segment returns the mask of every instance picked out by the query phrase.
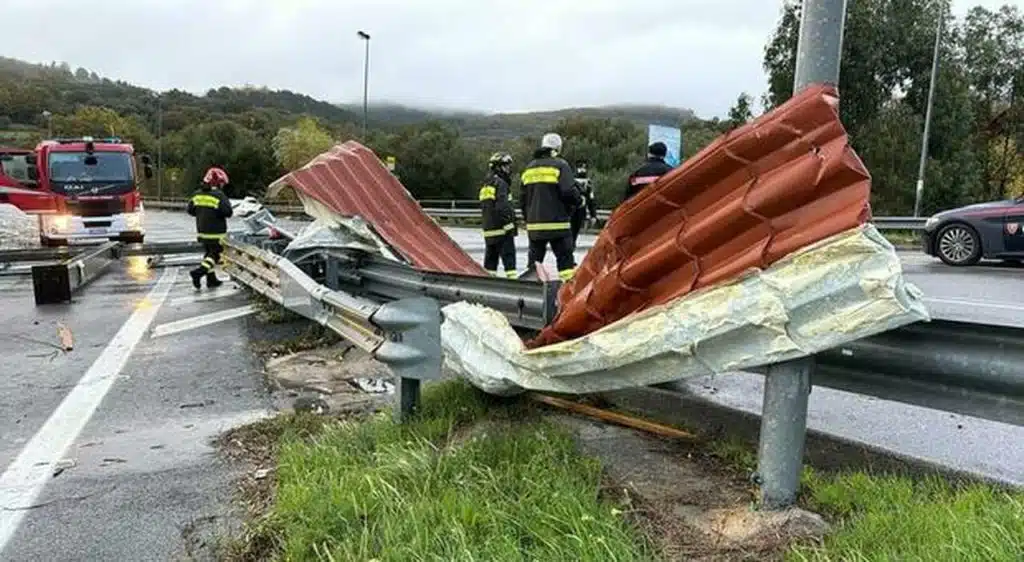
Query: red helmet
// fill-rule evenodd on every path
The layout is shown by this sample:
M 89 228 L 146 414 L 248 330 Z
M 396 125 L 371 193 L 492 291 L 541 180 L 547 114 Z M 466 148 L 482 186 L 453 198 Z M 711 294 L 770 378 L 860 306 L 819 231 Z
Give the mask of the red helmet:
M 203 183 L 213 186 L 219 187 L 229 183 L 229 179 L 227 174 L 223 169 L 216 167 L 211 167 L 206 172 L 203 178 Z

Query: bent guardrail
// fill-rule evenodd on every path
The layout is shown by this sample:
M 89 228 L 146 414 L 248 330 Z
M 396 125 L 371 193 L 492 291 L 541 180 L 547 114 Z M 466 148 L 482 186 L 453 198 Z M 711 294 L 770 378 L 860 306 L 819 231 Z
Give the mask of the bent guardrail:
M 224 244 L 225 269 L 238 281 L 283 307 L 330 329 L 391 368 L 397 379 L 395 416 L 400 421 L 407 419 L 418 407 L 421 381 L 440 378 L 442 361 L 440 334 L 441 311 L 437 301 L 428 297 L 403 298 L 382 304 L 334 290 L 318 283 L 290 261 L 265 250 L 229 239 Z

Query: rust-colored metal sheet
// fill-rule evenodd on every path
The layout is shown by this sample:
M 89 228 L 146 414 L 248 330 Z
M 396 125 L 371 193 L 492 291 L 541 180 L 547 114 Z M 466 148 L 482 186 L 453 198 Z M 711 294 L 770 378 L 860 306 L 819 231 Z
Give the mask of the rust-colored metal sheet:
M 801 92 L 782 106 L 725 135 L 616 209 L 572 280 L 563 286 L 559 294 L 560 312 L 553 322 L 526 346 L 533 348 L 576 338 L 651 306 L 666 303 L 697 289 L 727 281 L 751 268 L 765 268 L 790 252 L 869 221 L 870 174 L 851 147 L 838 115 L 838 93 L 833 86 L 816 85 Z
M 372 151 L 355 141 L 347 141 L 316 157 L 306 165 L 275 181 L 270 189 L 285 184 L 326 206 L 333 212 L 346 217 L 358 216 L 371 225 L 380 236 L 415 267 L 423 270 L 484 276 L 487 272 L 468 254 L 430 217 L 424 213 L 418 203 Z

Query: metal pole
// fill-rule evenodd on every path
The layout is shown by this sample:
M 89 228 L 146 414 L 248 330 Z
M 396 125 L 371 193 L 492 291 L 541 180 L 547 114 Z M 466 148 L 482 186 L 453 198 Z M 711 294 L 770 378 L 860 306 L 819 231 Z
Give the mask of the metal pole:
M 370 35 L 360 30 L 358 34 L 365 42 L 364 71 L 364 83 L 363 112 L 362 135 L 364 143 L 367 138 L 368 104 L 368 84 L 369 62 L 369 49 Z
M 157 175 L 158 199 L 162 199 L 162 181 L 163 177 L 162 162 L 162 102 L 160 94 L 157 92 L 157 137 L 158 147 L 157 162 Z
M 810 358 L 802 358 L 770 366 L 766 374 L 759 445 L 757 479 L 761 485 L 762 505 L 768 509 L 786 508 L 795 501 L 800 479 L 806 429 L 806 419 L 814 360 Z M 804 0 L 797 51 L 793 91 L 794 95 L 811 84 L 821 83 L 838 85 L 846 9 L 846 0 Z
M 847 0 L 804 0 L 800 28 L 797 50 L 793 91 L 794 95 L 811 84 L 822 83 L 838 85 L 840 74 L 840 65 Z
M 814 366 L 814 358 L 803 358 L 769 366 L 766 374 L 758 455 L 758 472 L 757 479 L 761 485 L 762 505 L 768 509 L 787 508 L 795 502 L 799 486 L 804 448 L 809 394 L 811 390 L 811 377 Z
M 928 144 L 930 136 L 930 127 L 932 115 L 934 94 L 936 87 L 943 19 L 943 11 L 940 6 L 937 23 L 933 57 L 923 133 L 918 174 L 915 193 L 914 217 L 919 217 L 923 193 L 924 179 L 928 154 Z

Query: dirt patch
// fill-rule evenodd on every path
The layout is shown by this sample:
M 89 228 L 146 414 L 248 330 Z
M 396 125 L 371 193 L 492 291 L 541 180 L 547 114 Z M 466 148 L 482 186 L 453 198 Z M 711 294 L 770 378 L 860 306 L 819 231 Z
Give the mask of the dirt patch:
M 283 392 L 282 399 L 300 398 L 304 409 L 307 402 L 322 407 L 324 413 L 337 415 L 360 414 L 378 411 L 387 406 L 394 394 L 394 386 L 390 369 L 357 348 L 343 342 L 328 347 L 296 352 L 270 359 L 265 366 L 267 379 L 273 389 Z M 299 404 L 293 403 L 293 407 L 300 409 Z
M 705 444 L 665 439 L 627 428 L 604 424 L 564 414 L 550 414 L 549 418 L 574 433 L 584 454 L 597 458 L 605 469 L 607 484 L 606 492 L 617 499 L 623 510 L 654 544 L 665 561 L 759 561 L 780 559 L 786 547 L 794 540 L 821 537 L 827 529 L 827 524 L 817 515 L 797 509 L 780 512 L 761 512 L 755 509 L 756 488 L 746 476 L 713 456 Z

